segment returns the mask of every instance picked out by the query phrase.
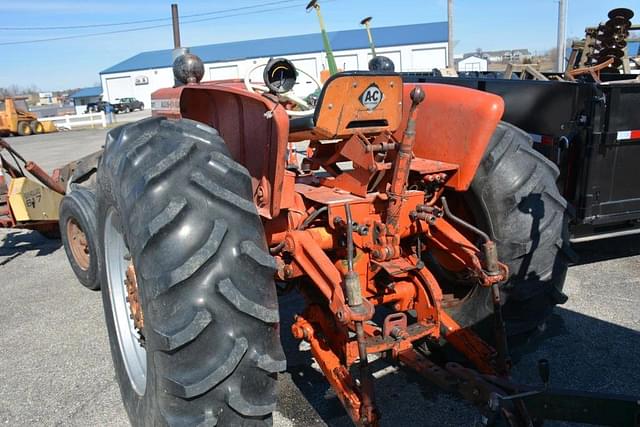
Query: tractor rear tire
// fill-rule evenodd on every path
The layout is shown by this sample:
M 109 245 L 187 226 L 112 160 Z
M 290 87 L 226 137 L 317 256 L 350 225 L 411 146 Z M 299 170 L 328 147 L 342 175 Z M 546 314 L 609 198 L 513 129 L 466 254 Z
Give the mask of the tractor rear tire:
M 32 130 L 30 126 L 30 123 L 25 121 L 19 121 L 17 125 L 17 132 L 19 136 L 27 136 L 32 134 Z
M 463 197 L 472 217 L 472 221 L 488 234 L 496 243 L 500 260 L 509 266 L 510 278 L 501 287 L 501 296 L 507 331 L 511 336 L 530 332 L 544 326 L 555 305 L 564 303 L 568 298 L 562 292 L 570 257 L 568 225 L 569 220 L 568 205 L 557 188 L 556 181 L 559 172 L 556 166 L 533 148 L 530 135 L 510 124 L 502 122 L 498 125 L 470 187 Z M 475 325 L 490 317 L 493 311 L 489 288 L 475 287 L 462 301 L 448 309 L 453 318 L 464 326 Z
M 109 132 L 98 173 L 98 234 L 104 265 L 102 276 L 103 302 L 113 361 L 123 401 L 133 426 L 152 425 L 189 426 L 193 425 L 246 426 L 271 425 L 276 402 L 277 373 L 285 369 L 286 362 L 279 338 L 279 315 L 274 281 L 275 263 L 267 250 L 262 223 L 252 199 L 251 177 L 246 169 L 232 159 L 226 145 L 215 129 L 191 120 L 172 120 L 156 117 L 119 127 Z M 141 330 L 127 316 L 132 307 L 123 283 L 129 262 L 133 263 L 144 323 Z
M 59 214 L 59 233 L 68 259 L 73 271 L 82 285 L 91 290 L 100 290 L 99 273 L 99 266 L 100 258 L 97 251 L 96 216 L 96 203 L 94 191 L 84 187 L 76 187 L 64 197 L 60 205 Z

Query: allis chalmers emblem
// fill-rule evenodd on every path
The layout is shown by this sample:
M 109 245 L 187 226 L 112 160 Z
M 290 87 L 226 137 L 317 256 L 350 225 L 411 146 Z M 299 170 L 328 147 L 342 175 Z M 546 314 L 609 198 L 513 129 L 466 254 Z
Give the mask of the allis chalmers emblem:
M 364 91 L 360 97 L 360 101 L 367 109 L 372 110 L 378 106 L 382 100 L 383 94 L 379 87 L 374 83 L 373 83 Z

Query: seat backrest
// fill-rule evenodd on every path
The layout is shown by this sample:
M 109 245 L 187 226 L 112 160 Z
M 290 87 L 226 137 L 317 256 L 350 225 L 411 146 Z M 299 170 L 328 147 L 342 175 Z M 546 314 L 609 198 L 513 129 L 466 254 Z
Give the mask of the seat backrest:
M 335 74 L 324 85 L 314 112 L 315 132 L 329 139 L 345 138 L 357 132 L 365 134 L 372 134 L 384 131 L 394 132 L 401 125 L 402 113 L 403 87 L 401 77 L 395 73 L 384 73 L 362 72 L 355 71 Z

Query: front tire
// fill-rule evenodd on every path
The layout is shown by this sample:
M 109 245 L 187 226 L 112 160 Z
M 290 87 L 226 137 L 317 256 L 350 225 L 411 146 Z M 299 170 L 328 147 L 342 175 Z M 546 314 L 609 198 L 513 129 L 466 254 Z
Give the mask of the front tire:
M 569 221 L 568 204 L 559 192 L 555 182 L 559 172 L 556 166 L 533 148 L 530 135 L 510 124 L 502 122 L 498 125 L 469 189 L 457 202 L 465 204 L 466 217 L 490 235 L 496 244 L 500 261 L 509 266 L 510 278 L 500 287 L 504 316 L 509 336 L 529 332 L 543 325 L 552 312 L 554 306 L 565 302 L 567 298 L 562 291 L 570 257 L 568 225 Z M 447 310 L 462 326 L 475 325 L 490 317 L 493 311 L 489 289 L 475 286 L 462 300 L 451 305 Z
M 95 194 L 92 190 L 82 187 L 77 187 L 64 197 L 60 205 L 59 216 L 59 229 L 66 254 L 73 271 L 82 285 L 91 290 L 100 290 L 99 273 L 99 257 L 97 253 L 96 208 Z
M 132 425 L 270 425 L 276 402 L 276 376 L 286 365 L 279 339 L 277 298 L 273 279 L 275 263 L 267 251 L 262 224 L 252 200 L 251 179 L 246 169 L 231 159 L 228 149 L 216 131 L 208 126 L 188 120 L 173 121 L 162 118 L 150 118 L 112 130 L 109 134 L 98 174 L 98 233 L 105 263 L 102 276 L 103 301 L 113 360 L 124 403 Z M 131 295 L 122 289 L 129 263 L 133 264 L 143 319 L 143 326 L 129 318 Z

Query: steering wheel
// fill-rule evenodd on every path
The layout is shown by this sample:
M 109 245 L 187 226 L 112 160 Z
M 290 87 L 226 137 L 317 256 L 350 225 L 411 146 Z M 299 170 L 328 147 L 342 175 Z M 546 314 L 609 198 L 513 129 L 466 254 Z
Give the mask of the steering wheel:
M 301 110 L 291 110 L 287 109 L 286 112 L 290 117 L 302 117 L 312 115 L 316 109 L 301 98 L 294 94 L 295 93 L 291 90 L 287 92 L 275 94 L 279 99 L 292 102 L 301 108 Z M 270 89 L 264 85 L 252 83 L 250 79 L 251 74 L 256 70 L 267 65 L 268 64 L 259 64 L 248 70 L 244 77 L 244 85 L 247 90 L 253 93 L 273 93 Z M 319 88 L 323 87 L 314 76 L 301 69 L 296 69 L 296 71 L 306 75 Z

